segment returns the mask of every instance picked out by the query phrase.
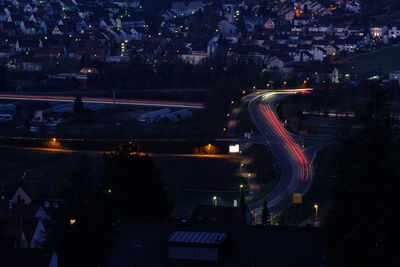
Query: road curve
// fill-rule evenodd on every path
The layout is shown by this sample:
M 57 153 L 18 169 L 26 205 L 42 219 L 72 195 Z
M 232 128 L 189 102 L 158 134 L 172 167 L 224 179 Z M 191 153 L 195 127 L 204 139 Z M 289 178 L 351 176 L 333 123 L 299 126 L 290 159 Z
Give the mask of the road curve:
M 261 199 L 250 205 L 250 209 L 259 213 L 264 201 L 267 201 L 269 208 L 273 215 L 280 214 L 292 201 L 292 193 L 299 193 L 303 194 L 307 192 L 311 184 L 312 178 L 312 169 L 307 159 L 302 150 L 299 146 L 286 131 L 277 118 L 275 111 L 275 105 L 280 99 L 288 94 L 300 93 L 298 90 L 284 90 L 286 91 L 267 92 L 252 99 L 249 104 L 249 113 L 254 123 L 262 135 L 262 143 L 269 147 L 277 160 L 277 165 L 281 171 L 280 180 L 273 190 Z
M 174 101 L 152 100 L 124 99 L 117 99 L 113 100 L 112 98 L 88 97 L 82 97 L 82 102 L 105 104 L 120 104 L 138 106 L 170 107 L 185 108 L 196 109 L 200 109 L 205 107 L 203 103 L 185 102 Z M 39 95 L 10 94 L 0 94 L 0 99 L 17 100 L 34 100 L 39 101 L 62 102 L 74 102 L 76 97 L 68 96 L 61 96 Z

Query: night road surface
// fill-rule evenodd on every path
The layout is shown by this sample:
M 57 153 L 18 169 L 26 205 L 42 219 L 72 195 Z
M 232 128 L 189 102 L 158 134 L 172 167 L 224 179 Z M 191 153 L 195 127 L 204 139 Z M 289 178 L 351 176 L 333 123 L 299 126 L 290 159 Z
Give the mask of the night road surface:
M 199 109 L 204 108 L 204 105 L 201 103 L 187 102 L 174 101 L 152 100 L 123 99 L 102 98 L 94 97 L 82 97 L 82 102 L 94 103 L 103 104 L 119 104 L 137 106 L 169 107 Z M 11 94 L 0 94 L 0 99 L 17 100 L 33 100 L 38 101 L 61 102 L 74 102 L 76 97 L 68 96 L 59 96 L 33 95 Z
M 273 216 L 278 214 L 284 210 L 291 202 L 293 193 L 298 193 L 305 194 L 308 190 L 311 184 L 312 178 L 312 169 L 302 149 L 290 135 L 286 131 L 277 118 L 275 111 L 275 106 L 278 101 L 289 94 L 295 94 L 303 91 L 295 90 L 288 90 L 271 92 L 267 92 L 254 98 L 249 104 L 249 113 L 254 123 L 262 135 L 262 143 L 266 145 L 270 148 L 276 159 L 278 168 L 280 168 L 281 173 L 279 182 L 273 190 L 262 198 L 250 205 L 249 208 L 259 214 L 264 201 L 266 200 Z

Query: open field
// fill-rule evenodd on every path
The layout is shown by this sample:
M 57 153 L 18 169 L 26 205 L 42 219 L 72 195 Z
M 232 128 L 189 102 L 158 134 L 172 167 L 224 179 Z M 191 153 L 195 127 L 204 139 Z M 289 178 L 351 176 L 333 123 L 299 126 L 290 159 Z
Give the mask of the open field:
M 237 134 L 242 135 L 247 132 L 248 133 L 249 132 L 258 133 L 257 128 L 254 124 L 249 114 L 248 110 L 248 106 L 246 105 L 241 109 L 237 118 L 237 123 L 236 130 Z
M 156 166 L 160 169 L 165 184 L 169 186 L 173 190 L 196 190 L 219 191 L 237 191 L 240 180 L 235 175 L 235 160 L 225 159 L 203 158 L 165 157 L 155 158 Z
M 364 55 L 356 56 L 344 61 L 343 63 L 339 65 L 339 69 L 340 73 L 358 74 L 372 72 L 381 72 L 387 75 L 391 71 L 400 69 L 400 61 L 398 57 L 400 53 L 400 46 L 394 46 Z
M 162 173 L 162 178 L 165 185 L 170 191 L 170 198 L 174 203 L 174 217 L 188 216 L 194 206 L 200 204 L 211 204 L 212 196 L 217 195 L 221 198 L 219 204 L 232 204 L 233 199 L 237 198 L 240 179 L 234 174 L 239 164 L 236 159 L 224 158 L 173 156 L 162 155 L 154 158 L 156 165 Z M 37 150 L 30 148 L 0 146 L 0 183 L 7 182 L 22 184 L 23 188 L 30 194 L 33 199 L 42 193 L 47 193 L 56 185 L 58 178 L 67 170 L 76 166 L 83 155 L 88 155 L 91 165 L 91 175 L 98 182 L 100 181 L 103 173 L 103 160 L 101 152 L 75 152 Z M 26 172 L 26 178 L 22 179 L 24 171 Z
M 177 218 L 183 218 L 181 217 L 190 218 L 193 208 L 197 205 L 213 205 L 213 196 L 216 196 L 218 199 L 218 205 L 233 205 L 234 199 L 238 200 L 238 204 L 240 197 L 240 192 L 211 192 L 189 191 L 184 191 L 180 192 L 170 192 L 169 197 L 174 203 L 172 217 Z

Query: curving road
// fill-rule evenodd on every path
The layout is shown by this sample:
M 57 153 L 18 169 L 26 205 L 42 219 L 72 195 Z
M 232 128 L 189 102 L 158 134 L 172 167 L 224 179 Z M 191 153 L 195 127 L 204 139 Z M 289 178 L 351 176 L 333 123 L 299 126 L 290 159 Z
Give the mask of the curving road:
M 289 94 L 294 94 L 305 91 L 293 89 L 294 90 L 287 90 L 268 92 L 253 98 L 249 104 L 249 113 L 254 123 L 262 135 L 261 142 L 269 147 L 273 153 L 277 161 L 277 165 L 281 171 L 280 180 L 274 189 L 265 196 L 256 202 L 250 205 L 250 209 L 259 213 L 264 201 L 266 200 L 272 215 L 280 214 L 292 201 L 292 193 L 306 193 L 311 185 L 312 177 L 312 170 L 309 162 L 306 157 L 305 153 L 281 125 L 275 113 L 275 107 L 277 103 L 281 99 Z M 311 149 L 313 153 L 315 149 Z

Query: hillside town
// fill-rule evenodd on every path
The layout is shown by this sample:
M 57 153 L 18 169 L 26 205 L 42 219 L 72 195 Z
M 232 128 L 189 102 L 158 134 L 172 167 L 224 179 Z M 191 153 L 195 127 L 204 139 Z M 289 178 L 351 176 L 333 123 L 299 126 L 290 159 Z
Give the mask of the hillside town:
M 169 266 L 173 267 L 202 266 L 400 266 L 397 237 L 400 207 L 399 189 L 400 69 L 400 3 L 394 0 L 100 0 L 0 0 L 0 267 L 115 266 Z
M 9 70 L 35 72 L 47 75 L 47 79 L 62 81 L 74 79 L 85 88 L 89 78 L 103 75 L 106 64 L 126 62 L 137 56 L 149 64 L 179 60 L 192 65 L 197 65 L 213 57 L 230 66 L 239 62 L 256 64 L 262 67 L 264 72 L 278 73 L 287 80 L 291 78 L 296 66 L 311 62 L 318 62 L 304 76 L 314 73 L 310 82 L 338 83 L 340 79 L 349 78 L 335 68 L 335 63 L 339 60 L 352 55 L 372 51 L 383 45 L 389 45 L 397 42 L 400 31 L 399 25 L 375 22 L 372 18 L 366 22 L 355 19 L 363 8 L 359 0 L 338 0 L 323 4 L 316 1 L 265 1 L 257 0 L 235 1 L 212 1 L 172 2 L 170 8 L 159 12 L 157 17 L 148 16 L 139 0 L 131 1 L 84 1 L 72 0 L 32 1 L 2 0 L 0 14 L 0 60 L 5 62 Z M 319 68 L 326 78 L 322 78 L 315 70 Z

